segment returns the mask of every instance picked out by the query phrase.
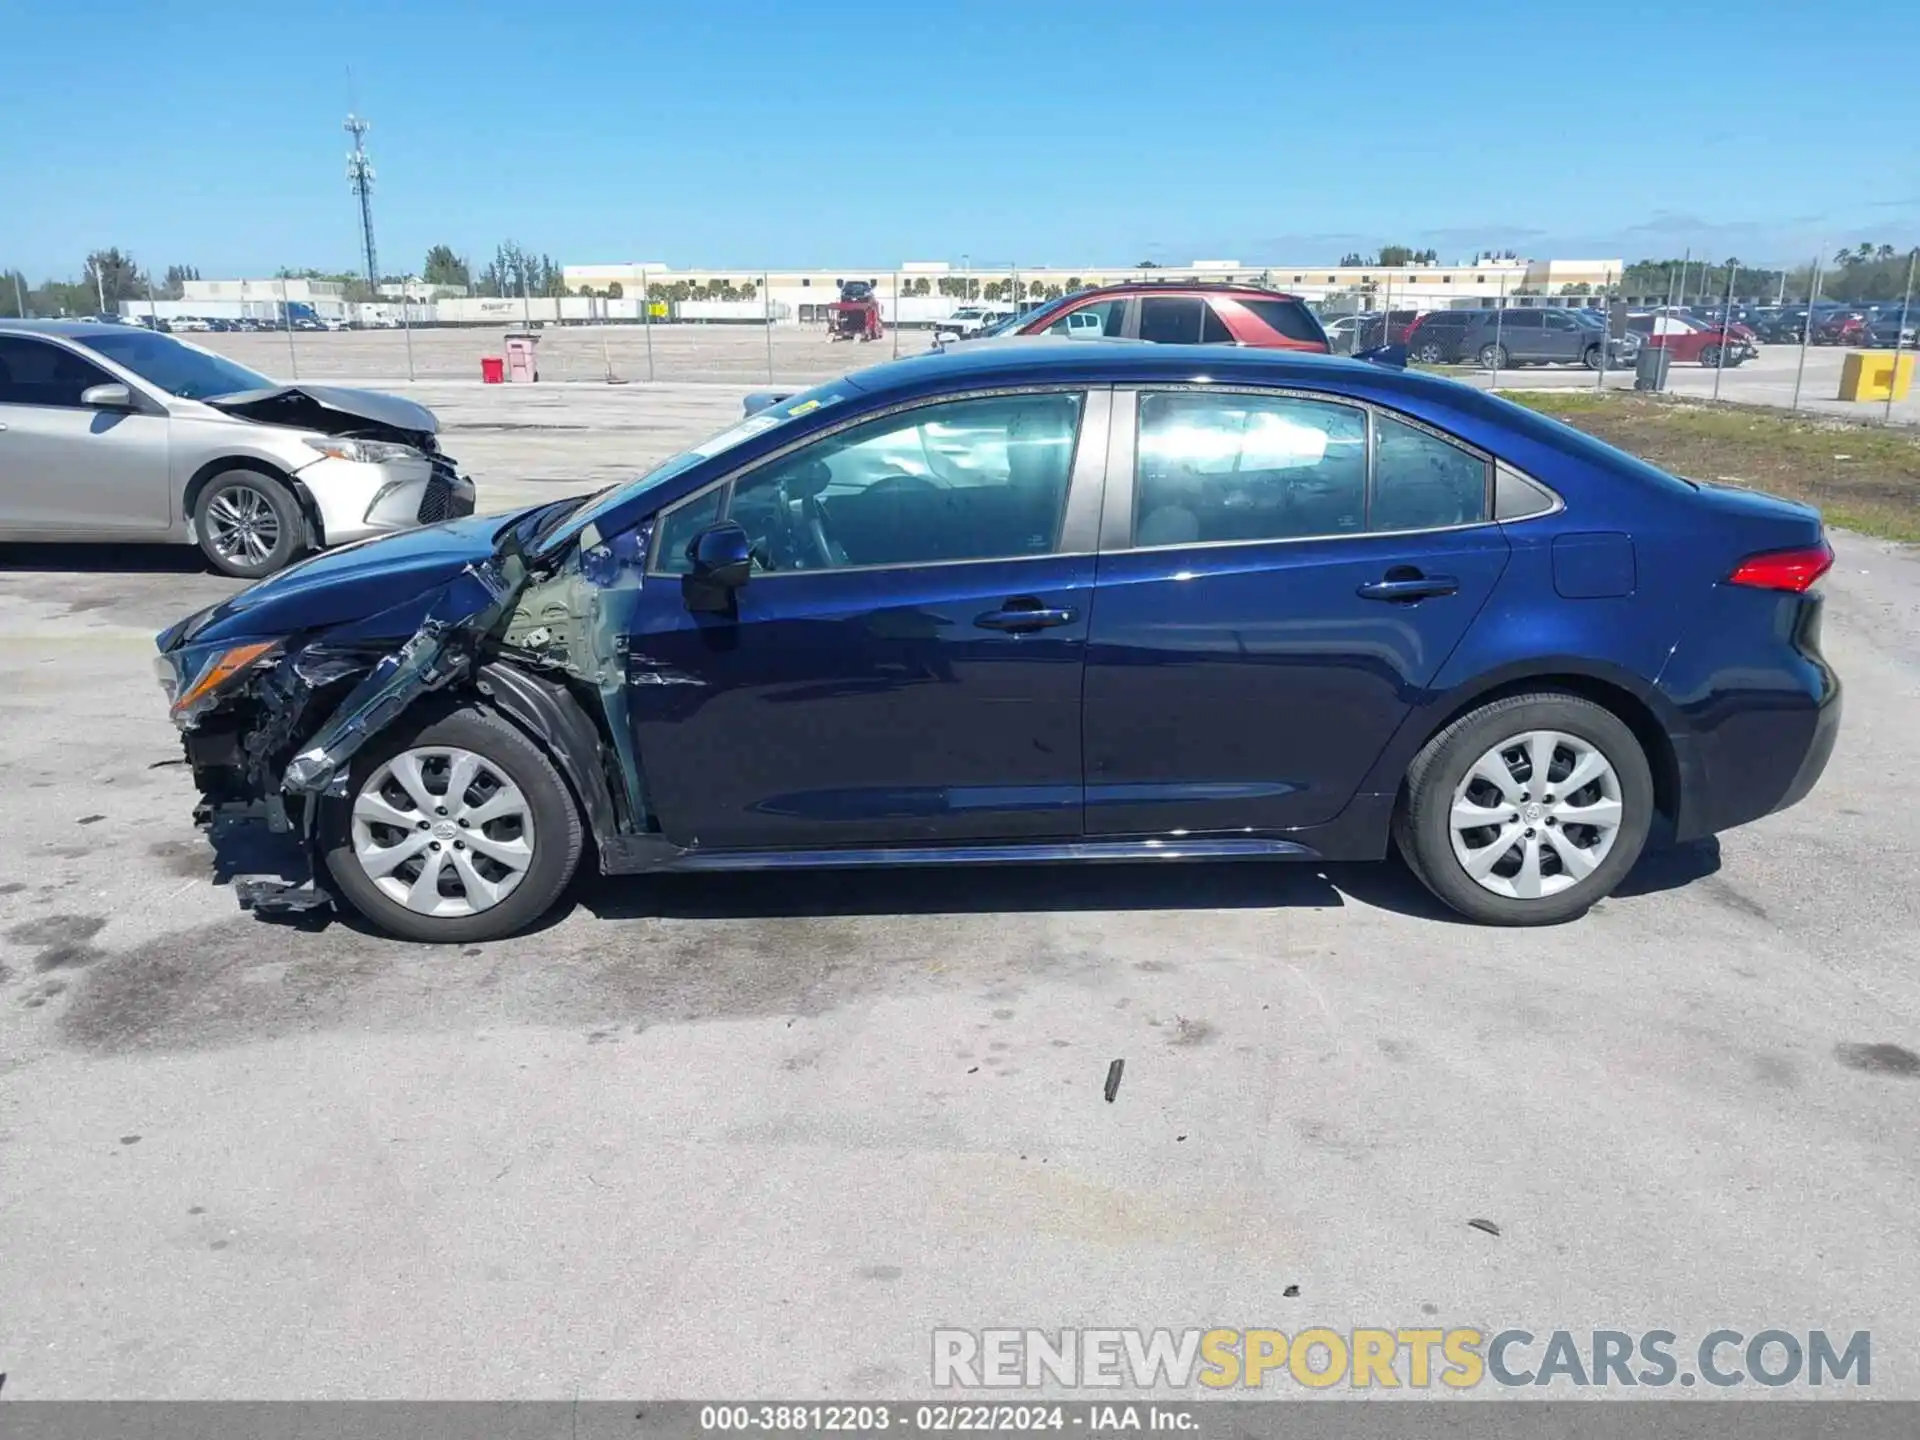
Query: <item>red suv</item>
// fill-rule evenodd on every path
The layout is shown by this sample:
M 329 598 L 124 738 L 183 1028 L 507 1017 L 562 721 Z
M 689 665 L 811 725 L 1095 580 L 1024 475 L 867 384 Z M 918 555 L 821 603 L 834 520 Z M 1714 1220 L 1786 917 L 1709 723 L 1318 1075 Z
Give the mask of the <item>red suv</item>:
M 1124 338 L 1171 344 L 1235 344 L 1240 346 L 1331 353 L 1327 335 L 1310 309 L 1296 296 L 1249 286 L 1213 284 L 1131 283 L 1080 291 L 1005 322 L 983 334 L 1001 337 L 1044 334 L 1077 338 Z

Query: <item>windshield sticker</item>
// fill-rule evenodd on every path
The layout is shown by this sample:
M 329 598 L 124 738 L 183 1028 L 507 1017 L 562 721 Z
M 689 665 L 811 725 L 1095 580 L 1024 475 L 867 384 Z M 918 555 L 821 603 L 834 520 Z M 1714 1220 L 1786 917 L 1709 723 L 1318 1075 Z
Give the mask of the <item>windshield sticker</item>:
M 786 418 L 797 418 L 828 405 L 840 402 L 844 397 L 838 393 L 826 396 L 811 398 L 794 405 L 785 412 Z
M 782 417 L 763 412 L 750 417 L 728 430 L 693 448 L 689 453 L 704 458 L 710 457 L 732 448 L 772 428 L 779 423 Z

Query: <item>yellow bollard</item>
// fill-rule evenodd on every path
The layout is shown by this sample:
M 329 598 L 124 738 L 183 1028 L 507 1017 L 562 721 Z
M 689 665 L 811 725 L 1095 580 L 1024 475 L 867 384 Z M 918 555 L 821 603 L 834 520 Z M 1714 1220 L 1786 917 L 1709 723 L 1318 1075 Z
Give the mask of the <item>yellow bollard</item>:
M 1850 352 L 1845 356 L 1838 398 L 1843 401 L 1868 401 L 1905 400 L 1909 395 L 1914 371 L 1915 353 L 1908 350 L 1897 355 L 1893 352 Z

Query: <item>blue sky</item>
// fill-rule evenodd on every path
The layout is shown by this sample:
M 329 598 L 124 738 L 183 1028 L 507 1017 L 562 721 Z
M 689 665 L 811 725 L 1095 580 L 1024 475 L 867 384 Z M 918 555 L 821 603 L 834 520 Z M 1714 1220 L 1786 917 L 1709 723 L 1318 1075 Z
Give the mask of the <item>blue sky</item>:
M 1884 0 L 1664 4 L 1334 4 L 997 1 L 537 5 L 448 0 L 308 5 L 11 1 L 0 37 L 0 262 L 42 275 L 76 273 L 88 249 L 118 243 L 151 268 L 190 262 L 208 275 L 356 265 L 357 219 L 343 173 L 349 105 L 370 116 L 382 270 L 412 269 L 436 241 L 481 259 L 503 238 L 572 262 L 633 260 L 744 269 L 765 264 L 882 268 L 913 259 L 1070 266 L 1204 258 L 1320 262 L 1392 241 L 1434 246 L 1449 260 L 1488 246 L 1576 257 L 1693 252 L 1783 262 L 1849 241 L 1920 242 L 1920 3 Z

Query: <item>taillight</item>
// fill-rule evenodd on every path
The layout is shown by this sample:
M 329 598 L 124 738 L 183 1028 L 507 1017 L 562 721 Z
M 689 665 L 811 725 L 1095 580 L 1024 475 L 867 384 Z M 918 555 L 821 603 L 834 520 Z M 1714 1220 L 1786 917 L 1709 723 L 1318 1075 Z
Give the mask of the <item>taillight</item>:
M 1743 560 L 1728 578 L 1728 583 L 1747 587 L 1804 593 L 1830 569 L 1834 560 L 1833 552 L 1824 540 L 1819 545 L 1758 553 Z

